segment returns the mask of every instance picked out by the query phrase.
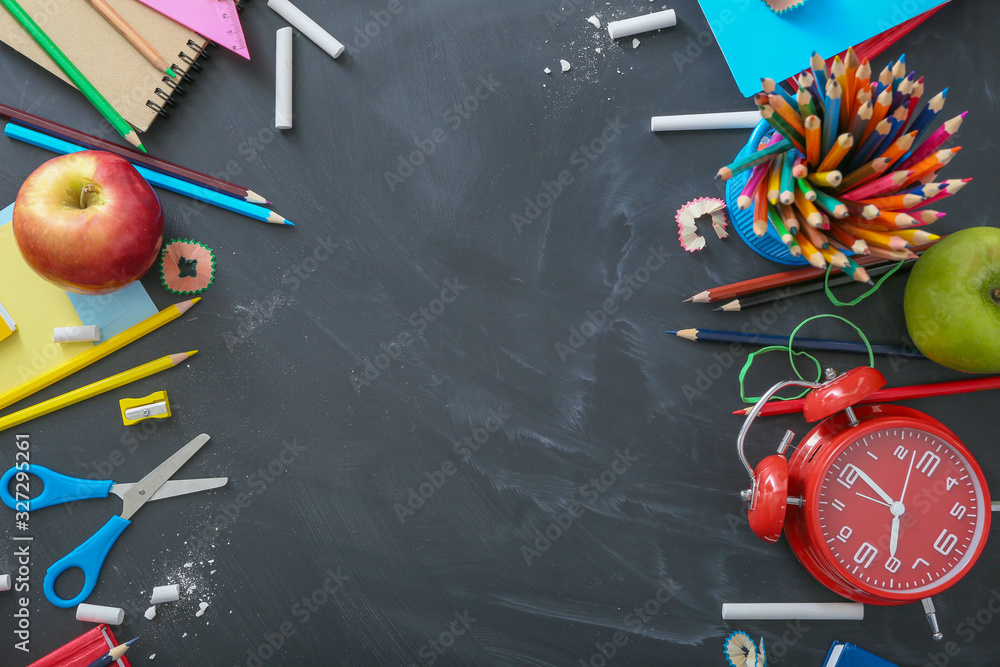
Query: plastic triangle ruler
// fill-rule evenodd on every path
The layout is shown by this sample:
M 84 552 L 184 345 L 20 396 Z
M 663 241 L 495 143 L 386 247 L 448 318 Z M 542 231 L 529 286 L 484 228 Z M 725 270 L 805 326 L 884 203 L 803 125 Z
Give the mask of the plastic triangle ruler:
M 250 56 L 234 0 L 139 0 L 144 4 L 164 15 L 200 34 L 219 45 L 249 60 Z

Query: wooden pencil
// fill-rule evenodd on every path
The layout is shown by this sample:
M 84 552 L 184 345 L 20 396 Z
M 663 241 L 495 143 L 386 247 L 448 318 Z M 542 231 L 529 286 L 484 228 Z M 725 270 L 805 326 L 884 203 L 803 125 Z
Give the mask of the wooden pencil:
M 843 179 L 842 171 L 837 170 L 832 170 L 828 171 L 818 171 L 810 173 L 807 177 L 808 181 L 817 186 L 824 187 L 836 187 L 840 185 Z
M 817 115 L 812 115 L 807 117 L 804 123 L 806 131 L 805 140 L 807 149 L 805 153 L 807 159 L 807 163 L 811 169 L 816 169 L 821 161 L 822 147 L 822 123 L 820 119 Z
M 913 122 L 909 130 L 918 132 L 918 142 L 923 133 L 933 122 L 942 109 L 946 101 L 949 88 L 946 88 L 929 100 L 927 104 Z
M 775 206 L 778 202 L 780 194 L 780 181 L 782 165 L 787 156 L 782 155 L 770 162 L 769 172 L 766 183 L 766 200 Z
M 908 168 L 912 173 L 904 181 L 900 187 L 904 187 L 921 179 L 935 172 L 949 163 L 956 153 L 961 150 L 961 147 L 940 150 Z
M 845 176 L 837 190 L 840 191 L 849 190 L 881 175 L 890 167 L 891 163 L 889 159 L 885 158 L 876 158 L 876 159 L 856 169 Z
M 842 94 L 842 90 L 839 83 L 836 78 L 831 77 L 828 81 L 825 92 L 826 98 L 826 107 L 823 119 L 822 149 L 824 154 L 830 151 L 839 134 L 840 120 L 840 109 Z
M 104 0 L 87 0 L 90 5 L 106 20 L 145 58 L 160 71 L 164 72 L 174 79 L 177 75 L 166 61 L 149 42 L 144 39 L 115 9 Z
M 234 196 L 242 198 L 251 203 L 264 204 L 270 203 L 267 199 L 246 188 L 238 186 L 223 180 L 111 142 L 4 104 L 0 102 L 0 118 L 19 122 L 45 133 L 86 148 L 104 150 L 123 157 L 133 163 L 142 165 L 151 169 L 176 176 Z
M 802 216 L 807 224 L 814 227 L 819 227 L 822 223 L 822 216 L 816 205 L 811 201 L 807 199 L 803 191 L 797 189 L 794 196 L 795 207 Z
M 927 205 L 939 201 L 956 193 L 969 182 L 973 179 L 968 178 L 966 179 L 950 179 L 946 182 L 946 186 L 942 188 L 935 194 L 927 198 L 920 205 Z
M 780 203 L 788 205 L 794 201 L 794 180 L 793 173 L 794 161 L 790 155 L 786 155 L 782 163 L 780 175 L 780 188 L 778 200 Z
M 872 204 L 882 210 L 890 211 L 911 209 L 921 204 L 927 198 L 918 194 L 898 194 L 884 197 L 878 197 L 866 200 L 858 203 Z
M 841 194 L 842 197 L 856 201 L 886 194 L 898 190 L 909 178 L 913 174 L 913 170 L 897 170 Z
M 801 136 L 805 136 L 805 129 L 802 119 L 793 104 L 789 104 L 779 95 L 771 94 L 768 98 L 768 102 L 778 115 L 793 129 Z
M 752 205 L 757 190 L 761 183 L 768 176 L 770 163 L 763 163 L 754 167 L 748 180 L 737 199 L 737 209 L 744 210 L 748 208 Z
M 664 332 L 694 342 L 737 342 L 755 346 L 788 345 L 791 337 L 782 335 L 694 328 L 678 330 L 669 330 Z M 822 350 L 864 354 L 868 354 L 868 349 L 862 341 L 843 341 L 796 336 L 791 342 L 794 347 L 799 349 Z M 923 358 L 922 354 L 912 348 L 879 344 L 871 344 L 871 350 L 874 354 L 912 358 Z
M 723 180 L 727 180 L 736 174 L 751 168 L 769 160 L 775 156 L 783 153 L 792 147 L 792 143 L 785 139 L 783 139 L 735 161 L 719 170 L 715 179 Z
M 862 140 L 862 136 L 867 128 L 873 112 L 873 105 L 870 99 L 859 106 L 855 117 L 850 126 L 850 133 L 854 139 L 854 143 L 859 146 Z
M 825 172 L 837 169 L 840 164 L 854 145 L 854 137 L 848 133 L 844 133 L 838 137 L 833 147 L 825 156 L 817 169 L 818 172 Z
M 906 168 L 916 164 L 938 150 L 942 145 L 953 137 L 959 130 L 968 112 L 967 111 L 947 121 L 926 139 L 900 164 L 900 168 Z M 916 138 L 917 130 L 910 133 Z
M 758 189 L 754 204 L 753 217 L 753 230 L 757 237 L 762 237 L 767 232 L 768 218 L 767 220 L 768 204 L 768 194 L 766 189 L 761 185 Z
M 22 25 L 25 29 L 39 45 L 52 59 L 70 80 L 121 136 L 140 150 L 146 152 L 136 132 L 121 115 L 103 96 L 30 16 L 15 0 L 0 0 L 0 1 L 17 22 Z

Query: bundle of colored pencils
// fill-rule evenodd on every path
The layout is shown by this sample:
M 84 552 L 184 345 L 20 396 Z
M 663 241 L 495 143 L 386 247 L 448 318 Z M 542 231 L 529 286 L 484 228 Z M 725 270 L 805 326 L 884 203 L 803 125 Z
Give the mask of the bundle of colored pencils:
M 764 91 L 756 98 L 763 117 L 774 129 L 751 153 L 720 169 L 716 177 L 724 181 L 743 171 L 752 170 L 736 202 L 740 209 L 753 208 L 753 232 L 762 237 L 772 226 L 794 256 L 802 256 L 814 267 L 825 268 L 829 263 L 862 282 L 870 281 L 864 269 L 848 255 L 873 255 L 894 261 L 915 258 L 908 247 L 940 238 L 918 228 L 945 216 L 942 212 L 921 208 L 958 192 L 970 179 L 936 180 L 939 172 L 961 148 L 941 148 L 959 129 L 967 111 L 929 132 L 945 103 L 947 88 L 929 100 L 918 114 L 916 110 L 924 91 L 924 79 L 906 71 L 905 56 L 890 64 L 873 80 L 869 61 L 859 62 L 852 49 L 843 58 L 835 58 L 831 68 L 814 52 L 810 67 L 797 77 L 798 87 L 793 93 L 771 79 L 762 79 Z

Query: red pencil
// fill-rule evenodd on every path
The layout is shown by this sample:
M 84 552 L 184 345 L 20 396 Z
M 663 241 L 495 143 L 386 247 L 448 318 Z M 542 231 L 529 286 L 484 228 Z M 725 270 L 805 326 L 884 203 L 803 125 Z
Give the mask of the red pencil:
M 927 384 L 890 388 L 884 388 L 875 392 L 867 398 L 858 403 L 866 404 L 923 398 L 996 389 L 1000 389 L 1000 375 L 987 377 Z M 759 415 L 773 415 L 788 414 L 802 411 L 804 399 L 793 399 L 793 400 L 770 402 L 761 408 Z M 750 408 L 746 408 L 732 412 L 737 415 L 746 415 Z

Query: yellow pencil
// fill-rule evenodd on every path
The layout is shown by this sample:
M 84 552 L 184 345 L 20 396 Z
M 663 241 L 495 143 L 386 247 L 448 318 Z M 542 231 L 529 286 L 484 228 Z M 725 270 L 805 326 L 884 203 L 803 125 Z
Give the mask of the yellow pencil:
M 196 298 L 170 306 L 102 343 L 88 350 L 0 395 L 0 409 L 5 408 L 97 361 L 182 315 L 201 298 Z
M 0 431 L 52 412 L 172 367 L 197 353 L 196 349 L 190 352 L 173 354 L 166 356 L 58 396 L 0 418 Z

